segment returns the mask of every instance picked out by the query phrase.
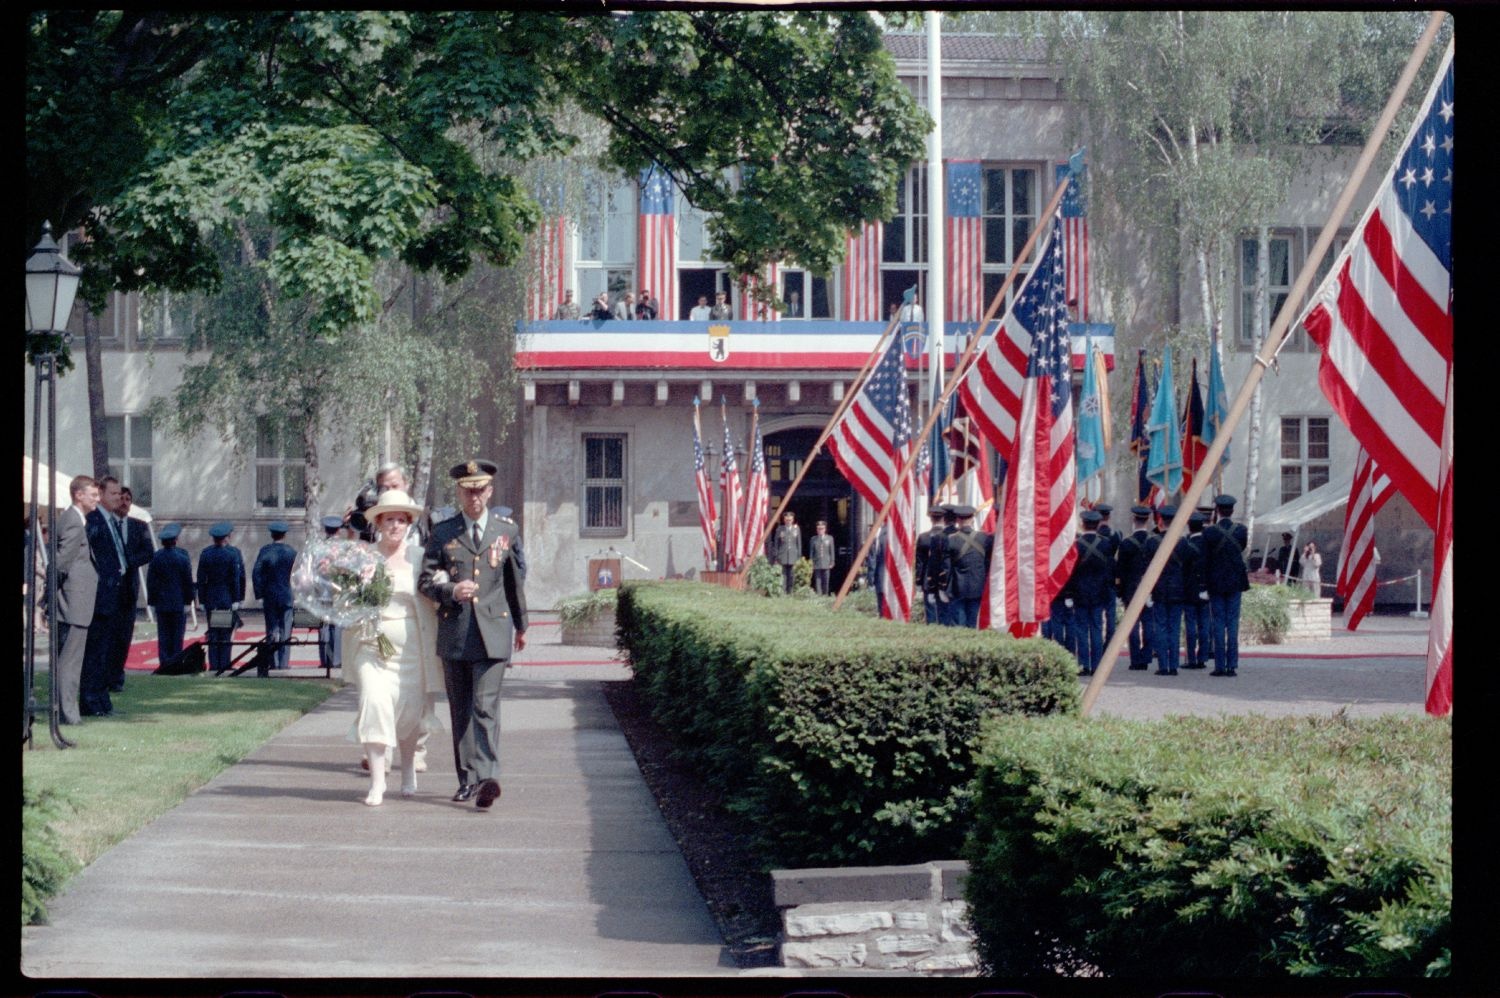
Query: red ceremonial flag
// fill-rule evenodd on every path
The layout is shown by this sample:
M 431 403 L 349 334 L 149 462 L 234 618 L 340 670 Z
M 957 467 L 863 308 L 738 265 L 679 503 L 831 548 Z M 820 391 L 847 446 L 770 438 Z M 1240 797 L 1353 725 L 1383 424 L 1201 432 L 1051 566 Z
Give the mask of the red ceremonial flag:
M 883 321 L 887 318 L 881 314 L 881 286 L 880 275 L 882 227 L 879 222 L 866 224 L 858 234 L 851 233 L 847 238 L 843 277 L 844 293 L 844 320 L 849 321 Z
M 893 489 L 898 492 L 885 524 L 884 575 L 886 588 L 883 609 L 885 617 L 905 622 L 910 618 L 914 548 L 913 528 L 916 478 L 912 473 L 898 479 L 914 445 L 911 430 L 910 403 L 901 337 L 892 335 L 889 346 L 828 438 L 828 447 L 838 467 L 860 495 L 878 510 L 884 507 Z
M 1184 493 L 1190 488 L 1194 475 L 1206 457 L 1209 447 L 1203 440 L 1204 414 L 1204 404 L 1198 378 L 1196 356 L 1192 362 L 1190 384 L 1183 417 L 1181 446 L 1183 466 L 1182 489 Z
M 1379 468 L 1430 526 L 1439 531 L 1437 542 L 1439 573 L 1451 571 L 1451 554 L 1439 528 L 1452 529 L 1441 499 L 1445 490 L 1451 503 L 1451 439 L 1444 421 L 1451 419 L 1452 302 L 1451 257 L 1454 127 L 1453 47 L 1451 41 L 1423 107 L 1382 186 L 1303 318 L 1303 325 L 1321 349 L 1319 384 L 1335 410 Z M 1445 714 L 1451 705 L 1451 613 L 1438 613 L 1436 590 L 1429 642 L 1429 712 Z M 1451 582 L 1442 595 L 1451 602 Z
M 733 445 L 724 411 L 721 406 L 721 418 L 723 422 L 723 452 L 721 457 L 720 484 L 724 495 L 722 508 L 723 546 L 725 557 L 724 571 L 737 571 L 742 567 L 737 549 L 740 532 L 740 511 L 742 507 L 742 487 Z
M 638 243 L 637 259 L 640 289 L 650 291 L 658 306 L 657 319 L 669 321 L 677 319 L 677 269 L 673 182 L 665 170 L 654 164 L 640 175 Z
M 1391 482 L 1374 464 L 1366 451 L 1360 449 L 1346 512 L 1346 518 L 1336 577 L 1335 591 L 1345 602 L 1346 629 L 1353 631 L 1373 607 L 1378 564 L 1374 534 L 1374 518 L 1391 494 Z
M 693 418 L 694 429 L 695 486 L 697 493 L 700 516 L 700 525 L 703 537 L 703 551 L 705 566 L 708 570 L 713 570 L 716 563 L 717 543 L 715 533 L 716 512 L 714 507 L 713 490 L 706 467 L 701 439 L 700 402 L 695 397 Z

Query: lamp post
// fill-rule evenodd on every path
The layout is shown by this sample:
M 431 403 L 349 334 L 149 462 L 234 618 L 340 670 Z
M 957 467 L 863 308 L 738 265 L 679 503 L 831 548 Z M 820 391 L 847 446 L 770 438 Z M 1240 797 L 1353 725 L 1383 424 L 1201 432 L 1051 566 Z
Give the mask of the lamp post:
M 49 221 L 26 264 L 25 302 L 28 349 L 34 367 L 33 432 L 30 452 L 31 480 L 27 566 L 29 574 L 35 562 L 39 525 L 42 401 L 44 389 L 46 393 L 48 511 L 58 509 L 56 490 L 56 396 L 57 354 L 70 338 L 67 329 L 82 271 L 64 256 L 52 236 Z M 74 746 L 61 732 L 58 661 L 60 627 L 57 618 L 57 529 L 49 529 L 45 601 L 48 613 L 49 728 L 53 742 L 60 749 Z M 30 745 L 36 708 L 33 692 L 36 646 L 34 625 L 37 595 L 34 584 L 28 587 L 26 639 L 23 672 L 23 745 Z

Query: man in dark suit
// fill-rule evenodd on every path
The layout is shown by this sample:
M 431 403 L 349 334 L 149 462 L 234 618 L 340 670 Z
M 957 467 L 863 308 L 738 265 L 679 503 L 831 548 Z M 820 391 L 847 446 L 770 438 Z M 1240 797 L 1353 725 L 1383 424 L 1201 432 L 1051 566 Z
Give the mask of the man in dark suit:
M 240 550 L 227 542 L 233 526 L 224 520 L 211 526 L 209 532 L 214 544 L 200 552 L 197 571 L 198 600 L 211 619 L 215 611 L 228 611 L 233 615 L 239 608 L 245 596 L 245 570 Z M 207 629 L 208 652 L 210 667 L 216 671 L 226 670 L 231 666 L 233 626 L 227 627 L 211 627 Z
M 186 607 L 192 602 L 194 593 L 191 558 L 176 545 L 182 527 L 177 523 L 170 523 L 161 529 L 159 537 L 162 547 L 153 556 L 146 573 L 147 602 L 155 612 L 158 635 L 158 661 L 163 664 L 182 652 L 186 622 Z
M 129 595 L 127 580 L 129 572 L 124 529 L 117 515 L 121 500 L 121 485 L 112 475 L 99 479 L 100 505 L 87 517 L 87 533 L 98 575 L 93 615 L 85 648 L 80 685 L 80 711 L 83 716 L 109 716 L 114 713 L 110 692 L 113 656 L 119 643 L 119 631 L 124 627 L 125 601 Z M 132 602 L 128 612 L 135 612 Z
M 140 570 L 150 564 L 155 551 L 148 523 L 128 516 L 134 501 L 130 487 L 121 485 L 118 505 L 113 514 L 116 525 L 124 537 L 127 571 L 123 579 L 120 597 L 121 611 L 115 627 L 109 663 L 109 688 L 111 692 L 123 692 L 125 665 L 132 642 L 140 591 Z
M 993 542 L 993 535 L 974 529 L 975 508 L 967 505 L 951 506 L 956 519 L 956 529 L 945 537 L 945 553 L 947 569 L 946 586 L 950 616 L 947 621 L 950 626 L 977 628 L 980 606 L 986 583 Z
M 1248 541 L 1246 527 L 1233 522 L 1232 517 L 1236 501 L 1231 495 L 1221 495 L 1214 501 L 1219 520 L 1204 531 L 1205 566 L 1205 583 L 1211 607 L 1215 668 L 1209 675 L 1217 677 L 1232 677 L 1237 675 L 1240 611 L 1242 594 L 1250 588 L 1244 554 Z
M 95 512 L 100 498 L 99 486 L 92 477 L 80 475 L 70 481 L 71 506 L 57 517 L 55 524 L 58 534 L 56 572 L 58 590 L 57 600 L 59 655 L 57 659 L 59 702 L 56 706 L 62 723 L 77 724 L 81 720 L 79 707 L 82 670 L 88 637 L 93 618 L 98 585 L 98 574 L 88 536 L 88 517 Z
M 496 464 L 476 458 L 452 468 L 460 514 L 435 525 L 426 546 L 418 585 L 421 592 L 438 605 L 437 653 L 443 660 L 459 789 L 452 799 L 460 803 L 473 799 L 480 810 L 488 810 L 501 793 L 499 780 L 500 694 L 504 674 L 513 650 L 524 649 L 527 623 L 523 584 L 512 554 L 517 528 L 488 510 Z
M 290 638 L 294 606 L 290 580 L 297 552 L 283 541 L 289 526 L 283 521 L 277 520 L 267 525 L 272 541 L 260 549 L 251 573 L 254 596 L 261 601 L 266 624 L 266 638 L 275 644 L 274 669 L 286 669 L 289 665 L 290 646 L 283 642 Z

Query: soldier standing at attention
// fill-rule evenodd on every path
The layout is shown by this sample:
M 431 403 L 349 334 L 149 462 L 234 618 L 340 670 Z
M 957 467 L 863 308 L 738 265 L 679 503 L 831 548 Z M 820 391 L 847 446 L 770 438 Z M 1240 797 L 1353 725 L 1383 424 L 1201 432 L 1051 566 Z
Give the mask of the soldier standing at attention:
M 290 580 L 297 552 L 282 540 L 288 531 L 288 524 L 278 519 L 267 526 L 272 541 L 259 550 L 251 575 L 253 593 L 262 603 L 266 629 L 266 640 L 274 646 L 274 668 L 281 670 L 289 667 L 290 647 L 286 642 L 290 639 L 294 609 Z
M 836 546 L 833 538 L 827 532 L 827 522 L 819 519 L 815 526 L 815 533 L 809 543 L 809 555 L 812 562 L 814 589 L 820 595 L 829 595 L 829 574 L 836 561 Z
M 245 595 L 246 575 L 240 550 L 227 542 L 233 528 L 229 522 L 221 521 L 210 526 L 209 533 L 214 543 L 200 553 L 197 569 L 198 600 L 213 621 L 213 613 L 219 610 L 221 618 L 227 613 L 233 622 Z M 234 627 L 233 623 L 228 627 L 208 627 L 207 632 L 209 666 L 216 671 L 226 671 L 231 666 L 231 643 Z
M 154 553 L 146 574 L 147 602 L 155 611 L 158 635 L 158 661 L 165 663 L 181 654 L 185 634 L 186 614 L 185 609 L 194 599 L 192 564 L 188 554 L 175 546 L 182 527 L 174 522 L 162 527 L 159 537 L 162 547 Z
M 1221 495 L 1214 501 L 1219 519 L 1214 525 L 1205 529 L 1206 585 L 1211 605 L 1215 668 L 1209 675 L 1219 677 L 1232 677 L 1237 675 L 1240 612 L 1242 593 L 1249 589 L 1248 573 L 1244 559 L 1244 552 L 1249 542 L 1245 526 L 1233 522 L 1232 517 L 1236 499 L 1228 495 Z
M 956 519 L 956 529 L 946 536 L 946 563 L 947 567 L 946 590 L 949 600 L 949 625 L 973 629 L 977 627 L 981 600 L 984 592 L 993 545 L 993 535 L 974 529 L 975 508 L 971 506 L 963 505 L 950 507 Z
M 914 586 L 922 593 L 925 622 L 929 624 L 939 623 L 939 604 L 937 594 L 937 576 L 941 566 L 944 531 L 945 505 L 936 504 L 929 507 L 928 514 L 931 521 L 931 527 L 919 535 L 915 543 Z
M 781 524 L 776 527 L 771 541 L 772 561 L 782 567 L 784 591 L 790 593 L 793 587 L 794 566 L 802 555 L 802 539 L 799 526 L 795 523 L 793 513 L 787 510 L 783 515 Z
M 1205 578 L 1205 548 L 1203 530 L 1208 518 L 1199 510 L 1189 516 L 1189 535 L 1181 542 L 1191 548 L 1193 573 L 1186 581 L 1187 594 L 1184 615 L 1186 638 L 1184 669 L 1199 670 L 1206 668 L 1206 661 L 1211 655 L 1210 613 Z
M 1074 652 L 1080 664 L 1080 676 L 1092 676 L 1096 670 L 1103 653 L 1103 620 L 1106 604 L 1114 599 L 1112 582 L 1113 572 L 1112 546 L 1108 538 L 1098 534 L 1097 529 L 1102 517 L 1098 510 L 1086 510 L 1080 515 L 1084 531 L 1075 541 L 1077 556 L 1069 579 L 1064 588 L 1064 607 L 1069 610 L 1073 623 L 1071 634 L 1074 642 Z
M 443 662 L 459 788 L 452 799 L 457 802 L 475 801 L 477 808 L 486 812 L 501 795 L 499 751 L 501 685 L 513 651 L 524 649 L 527 620 L 523 583 L 512 554 L 517 528 L 488 510 L 497 466 L 493 462 L 475 459 L 453 467 L 449 474 L 456 482 L 459 514 L 435 525 L 425 548 L 418 589 L 438 606 L 437 652 Z
M 1115 576 L 1119 597 L 1127 603 L 1133 599 L 1146 570 L 1159 545 L 1159 540 L 1147 527 L 1152 512 L 1146 505 L 1134 505 L 1131 510 L 1134 521 L 1132 534 L 1120 540 L 1115 557 Z M 1156 643 L 1155 629 L 1155 609 L 1149 600 L 1127 636 L 1130 659 L 1129 669 L 1139 671 L 1148 669 Z
M 1113 530 L 1109 522 L 1113 507 L 1109 504 L 1100 503 L 1092 507 L 1101 517 L 1097 533 L 1109 543 L 1109 556 L 1112 562 L 1118 549 L 1121 538 L 1119 533 Z M 1112 594 L 1105 604 L 1104 629 L 1104 639 L 1106 643 L 1112 639 L 1117 625 L 1117 617 L 1115 601 Z

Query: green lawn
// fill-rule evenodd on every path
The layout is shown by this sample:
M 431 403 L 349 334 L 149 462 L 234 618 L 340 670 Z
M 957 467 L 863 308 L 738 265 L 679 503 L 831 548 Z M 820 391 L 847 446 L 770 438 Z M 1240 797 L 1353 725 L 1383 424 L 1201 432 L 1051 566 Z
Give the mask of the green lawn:
M 22 749 L 23 775 L 29 785 L 58 793 L 65 802 L 53 824 L 64 850 L 85 865 L 171 807 L 322 701 L 343 684 L 338 680 L 241 677 L 214 679 L 207 675 L 176 677 L 131 674 L 123 693 L 111 695 L 117 714 L 61 729 L 77 747 L 60 751 L 51 742 L 44 711 L 33 727 L 33 749 Z M 38 703 L 47 702 L 47 674 L 39 671 L 36 686 Z

